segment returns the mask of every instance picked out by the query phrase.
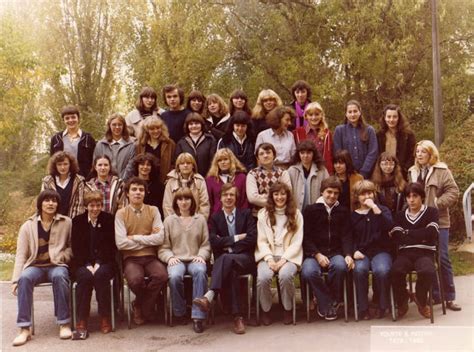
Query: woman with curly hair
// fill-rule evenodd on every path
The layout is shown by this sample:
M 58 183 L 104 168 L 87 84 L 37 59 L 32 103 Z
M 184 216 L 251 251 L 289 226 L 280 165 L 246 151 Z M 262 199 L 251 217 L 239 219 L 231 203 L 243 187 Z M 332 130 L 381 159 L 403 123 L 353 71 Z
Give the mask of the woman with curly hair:
M 42 181 L 41 191 L 48 190 L 53 190 L 59 193 L 60 197 L 57 212 L 72 218 L 85 212 L 83 197 L 85 193 L 95 189 L 86 183 L 83 177 L 79 175 L 79 167 L 76 159 L 69 152 L 59 151 L 52 155 L 49 160 L 47 168 L 49 175 L 45 176 Z
M 248 104 L 248 97 L 246 93 L 242 90 L 241 89 L 237 89 L 232 92 L 232 93 L 229 100 L 229 110 L 230 116 L 232 116 L 238 111 L 242 111 L 246 113 L 250 116 L 252 112 Z
M 229 111 L 228 107 L 223 98 L 216 94 L 210 94 L 206 99 L 204 107 L 203 116 L 205 120 L 205 125 L 206 131 L 210 132 L 214 137 L 216 141 L 220 139 L 225 133 L 230 117 Z
M 364 179 L 362 175 L 357 172 L 354 168 L 351 157 L 350 153 L 346 150 L 340 150 L 334 154 L 333 161 L 333 166 L 335 171 L 335 175 L 340 181 L 342 185 L 342 190 L 339 196 L 339 202 L 344 206 L 352 210 L 355 210 L 352 208 L 353 202 L 353 194 L 352 190 L 357 182 Z
M 146 181 L 147 185 L 144 199 L 144 203 L 149 205 L 158 207 L 161 215 L 163 212 L 162 205 L 164 194 L 164 186 L 159 180 L 156 157 L 150 153 L 144 153 L 136 156 L 133 160 L 133 176 L 136 176 L 141 179 Z
M 378 147 L 376 135 L 374 128 L 366 123 L 362 114 L 361 104 L 355 100 L 349 100 L 346 104 L 346 110 L 344 123 L 336 127 L 334 134 L 333 145 L 334 153 L 343 150 L 347 150 L 350 154 L 355 170 L 361 174 L 365 179 L 369 178 L 373 170 L 378 154 Z
M 380 119 L 380 130 L 376 133 L 378 144 L 379 153 L 387 151 L 396 156 L 402 169 L 403 175 L 406 179 L 408 170 L 414 163 L 414 154 L 416 139 L 414 134 L 409 125 L 409 123 L 405 116 L 403 115 L 399 106 L 394 104 L 390 104 L 385 106 L 382 117 Z
M 252 111 L 252 120 L 254 128 L 255 134 L 258 135 L 262 131 L 269 128 L 269 126 L 266 120 L 266 117 L 269 112 L 275 108 L 283 105 L 281 98 L 273 90 L 269 89 L 265 89 L 260 92 L 258 96 L 257 101 Z
M 140 136 L 140 138 L 135 142 L 136 154 L 151 153 L 156 159 L 156 166 L 159 171 L 159 180 L 163 186 L 166 180 L 166 175 L 172 170 L 172 160 L 174 156 L 176 146 L 174 141 L 170 138 L 168 129 L 162 118 L 151 116 L 144 122 Z
M 189 188 L 193 194 L 196 204 L 196 212 L 202 214 L 207 219 L 210 213 L 210 209 L 209 198 L 204 177 L 197 172 L 198 168 L 194 157 L 189 153 L 182 153 L 176 158 L 175 168 L 168 173 L 168 178 L 165 187 L 163 202 L 163 214 L 164 218 L 174 213 L 173 205 L 173 199 L 175 192 L 182 188 Z
M 405 198 L 403 192 L 406 185 L 406 182 L 402 173 L 401 165 L 396 157 L 389 152 L 384 152 L 378 157 L 371 179 L 373 183 L 374 183 L 377 191 L 381 196 L 381 202 L 391 210 L 393 215 L 403 210 L 405 203 Z
M 123 182 L 116 174 L 114 170 L 112 170 L 111 161 L 107 155 L 98 155 L 93 162 L 93 167 L 89 176 L 87 183 L 91 189 L 95 188 L 101 191 L 103 195 L 103 211 L 115 215 L 122 197 L 123 191 Z
M 196 113 L 202 114 L 204 109 L 204 105 L 206 101 L 206 98 L 200 91 L 196 90 L 192 90 L 188 96 L 187 101 L 186 107 L 189 111 L 194 112 L 198 112 Z
M 222 208 L 221 196 L 220 195 L 222 186 L 227 183 L 233 183 L 240 191 L 240 195 L 236 207 L 241 209 L 249 207 L 245 190 L 246 184 L 246 179 L 245 168 L 235 156 L 230 149 L 225 148 L 217 151 L 214 157 L 209 171 L 206 178 L 207 189 L 211 208 L 211 215 L 221 210 Z
M 271 282 L 274 275 L 278 274 L 282 302 L 284 309 L 284 325 L 292 323 L 292 308 L 293 297 L 295 293 L 294 278 L 302 263 L 303 255 L 302 243 L 303 239 L 303 218 L 301 213 L 297 208 L 292 195 L 290 187 L 283 183 L 277 182 L 270 189 L 267 204 L 258 214 L 257 228 L 258 232 L 257 247 L 255 253 L 255 259 L 258 264 L 257 285 L 258 294 L 262 311 L 262 321 L 264 325 L 271 325 L 270 311 L 272 304 Z

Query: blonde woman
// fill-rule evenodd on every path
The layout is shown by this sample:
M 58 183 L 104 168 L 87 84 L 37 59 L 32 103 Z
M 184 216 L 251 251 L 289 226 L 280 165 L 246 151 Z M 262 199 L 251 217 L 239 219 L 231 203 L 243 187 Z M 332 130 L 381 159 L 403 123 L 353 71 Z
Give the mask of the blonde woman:
M 258 96 L 257 101 L 252 111 L 252 118 L 254 129 L 255 135 L 258 135 L 262 131 L 270 127 L 266 121 L 266 117 L 269 112 L 275 108 L 283 105 L 281 98 L 274 91 L 270 89 L 265 89 L 260 92 Z
M 140 154 L 149 153 L 156 157 L 158 162 L 157 166 L 159 170 L 159 179 L 163 186 L 166 180 L 166 175 L 172 170 L 172 161 L 175 151 L 175 142 L 170 138 L 168 128 L 162 119 L 154 116 L 149 116 L 143 124 L 139 140 L 135 143 L 136 155 Z
M 192 155 L 188 153 L 182 153 L 177 157 L 175 169 L 168 173 L 168 179 L 166 183 L 163 201 L 163 213 L 165 218 L 174 213 L 173 203 L 173 199 L 175 192 L 182 188 L 189 188 L 193 194 L 196 204 L 196 212 L 202 214 L 207 219 L 210 213 L 210 209 L 209 198 L 204 177 L 197 173 L 197 167 L 196 162 Z
M 312 102 L 307 104 L 304 113 L 304 118 L 307 123 L 303 126 L 296 128 L 293 133 L 297 144 L 308 139 L 314 142 L 319 153 L 324 159 L 326 168 L 331 175 L 334 171 L 333 167 L 332 148 L 332 135 L 327 124 L 324 111 L 321 105 L 317 102 Z
M 245 168 L 236 157 L 231 150 L 227 148 L 224 148 L 217 151 L 213 158 L 211 166 L 206 178 L 206 182 L 211 208 L 211 215 L 223 209 L 220 195 L 222 186 L 227 183 L 230 183 L 236 186 L 240 194 L 236 207 L 241 209 L 248 208 L 248 203 L 246 193 L 246 179 Z
M 447 165 L 440 161 L 439 151 L 433 142 L 428 140 L 422 140 L 416 144 L 415 151 L 415 163 L 408 171 L 409 182 L 417 182 L 423 185 L 426 195 L 424 202 L 425 205 L 437 208 L 439 215 L 439 246 L 441 261 L 442 282 L 444 287 L 444 297 L 447 302 L 447 306 L 450 310 L 457 311 L 461 310 L 461 307 L 455 303 L 455 289 L 453 277 L 453 272 L 448 253 L 450 220 L 449 207 L 455 206 L 459 193 L 459 189 Z M 433 294 L 435 301 L 440 301 L 440 294 L 435 280 L 434 292 Z

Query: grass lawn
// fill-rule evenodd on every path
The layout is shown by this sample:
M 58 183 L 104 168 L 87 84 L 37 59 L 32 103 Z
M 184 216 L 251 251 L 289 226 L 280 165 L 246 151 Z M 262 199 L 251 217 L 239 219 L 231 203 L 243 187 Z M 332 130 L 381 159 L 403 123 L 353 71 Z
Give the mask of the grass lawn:
M 474 254 L 467 252 L 454 252 L 450 252 L 450 257 L 453 267 L 455 275 L 465 275 L 474 274 Z

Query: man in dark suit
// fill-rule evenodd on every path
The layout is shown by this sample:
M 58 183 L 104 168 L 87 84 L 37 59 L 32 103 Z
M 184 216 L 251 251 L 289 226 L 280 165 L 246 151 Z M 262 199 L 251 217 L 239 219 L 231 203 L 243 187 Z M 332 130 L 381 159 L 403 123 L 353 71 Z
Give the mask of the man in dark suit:
M 256 222 L 249 209 L 237 209 L 236 204 L 238 196 L 238 190 L 234 185 L 227 183 L 222 186 L 221 193 L 222 210 L 212 215 L 210 222 L 210 240 L 215 260 L 213 265 L 210 289 L 203 297 L 196 298 L 194 302 L 204 311 L 209 311 L 211 303 L 215 295 L 225 288 L 230 288 L 229 292 L 234 323 L 233 331 L 237 334 L 245 334 L 245 326 L 239 303 L 239 275 L 255 273 L 256 269 L 254 254 L 257 236 Z

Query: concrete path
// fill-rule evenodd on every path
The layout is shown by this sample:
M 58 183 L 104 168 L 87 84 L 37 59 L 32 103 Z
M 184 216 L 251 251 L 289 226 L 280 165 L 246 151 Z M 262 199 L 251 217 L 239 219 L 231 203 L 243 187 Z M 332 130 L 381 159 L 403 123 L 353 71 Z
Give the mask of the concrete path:
M 398 322 L 392 322 L 390 318 L 360 322 L 355 322 L 352 317 L 349 323 L 345 323 L 343 319 L 331 322 L 315 319 L 310 323 L 306 323 L 304 308 L 299 304 L 297 326 L 284 326 L 279 320 L 268 327 L 248 326 L 246 335 L 237 336 L 229 330 L 232 326 L 230 317 L 220 316 L 216 317 L 216 324 L 207 328 L 203 334 L 195 334 L 190 324 L 173 328 L 159 324 L 136 327 L 128 330 L 125 322 L 119 322 L 117 331 L 103 336 L 98 330 L 98 319 L 93 305 L 93 315 L 90 324 L 93 331 L 86 341 L 63 341 L 58 338 L 58 330 L 53 319 L 53 307 L 51 287 L 35 289 L 35 311 L 36 335 L 24 346 L 15 348 L 10 345 L 18 330 L 15 325 L 16 317 L 16 298 L 10 294 L 10 283 L 0 283 L 1 302 L 0 341 L 3 351 L 42 351 L 53 352 L 86 351 L 90 352 L 109 351 L 222 351 L 234 352 L 241 351 L 314 351 L 434 351 L 474 351 L 474 276 L 455 277 L 458 299 L 463 308 L 461 312 L 448 311 L 447 315 L 442 315 L 441 306 L 435 306 L 435 324 L 431 325 L 428 320 L 421 318 L 414 304 L 410 304 L 410 310 L 407 316 Z M 281 311 L 275 309 L 275 318 L 279 318 Z

